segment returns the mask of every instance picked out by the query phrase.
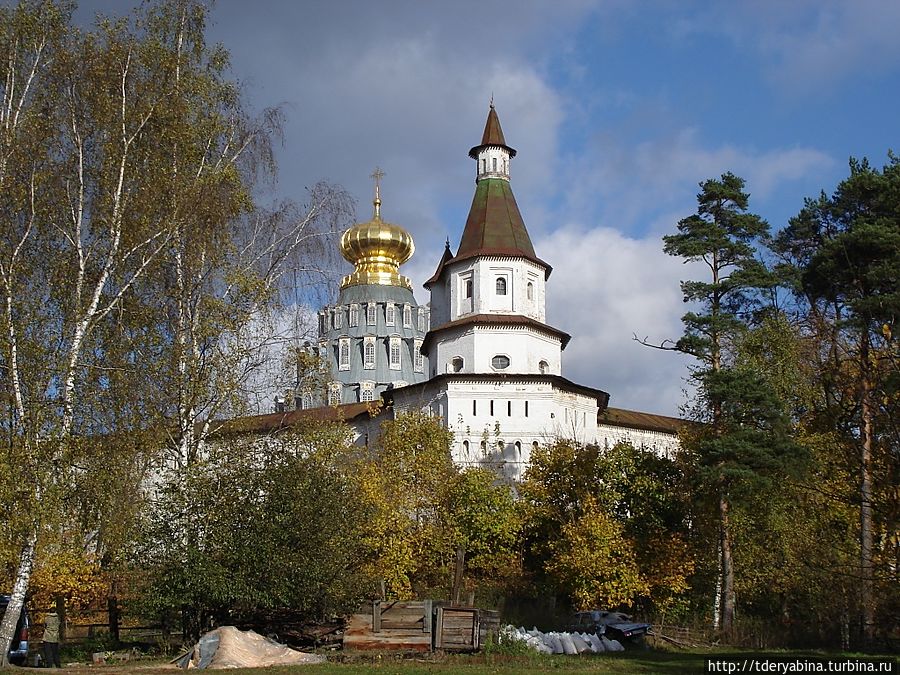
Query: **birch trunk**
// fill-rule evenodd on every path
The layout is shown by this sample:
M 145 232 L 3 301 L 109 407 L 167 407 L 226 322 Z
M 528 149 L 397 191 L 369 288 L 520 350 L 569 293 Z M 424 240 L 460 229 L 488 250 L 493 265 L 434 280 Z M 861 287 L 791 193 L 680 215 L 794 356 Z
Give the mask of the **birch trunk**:
M 19 559 L 19 565 L 10 599 L 0 627 L 0 668 L 9 665 L 8 656 L 9 651 L 17 623 L 24 604 L 25 595 L 34 565 L 35 551 L 37 539 L 37 528 L 33 528 L 22 548 Z

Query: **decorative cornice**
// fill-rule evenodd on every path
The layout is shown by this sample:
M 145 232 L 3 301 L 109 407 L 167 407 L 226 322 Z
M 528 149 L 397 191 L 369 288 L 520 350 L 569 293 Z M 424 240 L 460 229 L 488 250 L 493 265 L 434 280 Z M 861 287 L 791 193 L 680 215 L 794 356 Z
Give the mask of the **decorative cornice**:
M 518 326 L 532 329 L 557 338 L 561 340 L 561 349 L 564 349 L 572 337 L 567 333 L 529 317 L 516 314 L 474 314 L 443 324 L 430 330 L 424 338 L 421 350 L 423 354 L 428 355 L 428 351 L 432 342 L 439 333 L 469 326 Z

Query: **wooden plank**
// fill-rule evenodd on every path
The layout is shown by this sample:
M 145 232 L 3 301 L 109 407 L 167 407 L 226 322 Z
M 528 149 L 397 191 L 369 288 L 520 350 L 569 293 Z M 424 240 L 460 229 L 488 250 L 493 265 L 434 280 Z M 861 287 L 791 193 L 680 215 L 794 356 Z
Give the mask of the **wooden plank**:
M 382 620 L 380 632 L 399 630 L 406 630 L 423 632 L 423 623 L 421 620 L 418 622 L 398 622 Z
M 425 652 L 430 651 L 431 647 L 430 637 L 420 632 L 405 635 L 388 635 L 384 633 L 377 634 L 369 633 L 361 635 L 349 635 L 345 633 L 343 645 L 346 650 L 388 650 Z
M 380 632 L 381 628 L 381 601 L 377 599 L 373 601 L 372 616 L 372 629 L 374 633 Z
M 439 606 L 436 612 L 435 639 L 434 640 L 435 648 L 439 649 L 443 649 L 443 616 L 444 608 Z
M 420 609 L 418 610 L 399 610 L 401 611 L 394 610 L 386 612 L 381 612 L 382 620 L 402 620 L 411 621 L 422 620 L 424 615 L 424 611 Z
M 423 607 L 423 632 L 431 634 L 432 630 L 432 600 L 424 600 Z

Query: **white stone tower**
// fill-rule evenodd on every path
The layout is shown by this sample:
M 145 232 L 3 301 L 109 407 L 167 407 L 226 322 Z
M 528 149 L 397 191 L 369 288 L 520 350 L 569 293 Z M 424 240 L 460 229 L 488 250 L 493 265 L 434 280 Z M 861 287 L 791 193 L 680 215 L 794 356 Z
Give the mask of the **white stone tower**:
M 608 393 L 571 383 L 561 376 L 561 353 L 571 336 L 545 323 L 545 286 L 552 268 L 536 255 L 510 186 L 510 162 L 517 152 L 506 144 L 497 114 L 491 104 L 481 143 L 468 152 L 477 164 L 475 194 L 456 255 L 447 247 L 435 273 L 424 285 L 431 291 L 431 327 L 423 342 L 421 351 L 428 357 L 430 381 L 394 391 L 394 407 L 429 407 L 455 434 L 454 460 L 463 464 L 486 464 L 501 468 L 510 478 L 518 479 L 529 461 L 532 448 L 558 435 L 591 442 L 596 439 L 598 410 L 606 407 Z

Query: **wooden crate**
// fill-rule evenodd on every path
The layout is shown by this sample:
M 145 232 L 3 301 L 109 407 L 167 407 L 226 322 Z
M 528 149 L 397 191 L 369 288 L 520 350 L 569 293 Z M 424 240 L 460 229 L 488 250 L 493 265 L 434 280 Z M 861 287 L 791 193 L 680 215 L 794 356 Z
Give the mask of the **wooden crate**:
M 352 616 L 345 630 L 343 644 L 346 650 L 367 650 L 428 651 L 432 650 L 432 600 L 423 601 L 395 602 L 373 601 L 370 611 L 356 613 Z
M 472 607 L 462 607 L 440 606 L 436 608 L 434 624 L 434 648 L 449 651 L 478 651 L 485 643 L 490 632 L 496 633 L 499 627 L 499 612 Z

